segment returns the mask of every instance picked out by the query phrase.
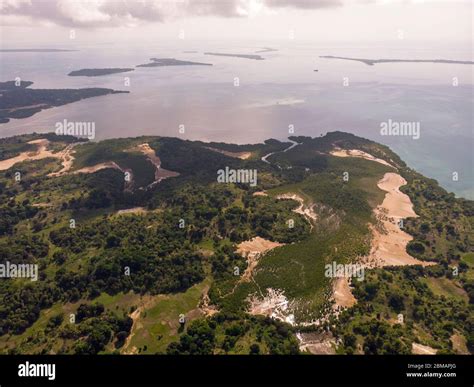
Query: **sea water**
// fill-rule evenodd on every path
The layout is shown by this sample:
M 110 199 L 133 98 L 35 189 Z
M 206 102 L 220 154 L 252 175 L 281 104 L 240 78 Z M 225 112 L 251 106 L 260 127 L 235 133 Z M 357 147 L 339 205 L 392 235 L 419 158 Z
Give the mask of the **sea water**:
M 471 60 L 469 47 L 400 47 L 336 45 L 328 46 L 295 41 L 249 42 L 187 41 L 128 46 L 117 43 L 73 46 L 79 51 L 46 53 L 0 52 L 0 82 L 18 78 L 35 83 L 30 88 L 71 88 L 104 87 L 131 92 L 87 99 L 63 106 L 45 110 L 31 117 L 0 124 L 0 136 L 4 137 L 22 133 L 54 131 L 57 122 L 93 122 L 95 126 L 95 140 L 118 137 L 140 136 L 144 134 L 179 137 L 193 140 L 254 143 L 270 138 L 286 139 L 290 134 L 316 136 L 335 130 L 346 131 L 388 145 L 412 167 L 427 176 L 438 180 L 442 186 L 461 197 L 474 198 L 473 151 L 474 141 L 472 107 L 474 103 L 473 92 L 472 65 L 423 63 L 386 63 L 369 66 L 361 62 L 318 58 L 322 55 L 377 59 L 438 59 Z M 70 71 L 85 68 L 130 67 L 149 62 L 151 57 L 177 59 L 209 63 L 214 66 L 180 66 L 137 68 L 131 72 L 95 77 L 67 77 Z M 389 122 L 414 123 L 419 129 L 419 136 L 382 135 L 381 126 Z M 204 52 L 252 54 L 263 47 L 271 47 L 279 50 L 260 54 L 266 59 L 260 60 L 204 55 Z

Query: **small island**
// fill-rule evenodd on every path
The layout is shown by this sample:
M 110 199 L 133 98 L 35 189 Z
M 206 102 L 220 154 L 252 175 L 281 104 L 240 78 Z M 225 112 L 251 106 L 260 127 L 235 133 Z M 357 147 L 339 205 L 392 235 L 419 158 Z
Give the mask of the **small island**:
M 189 61 L 178 60 L 173 58 L 151 58 L 151 63 L 148 63 L 135 66 L 138 67 L 153 67 L 176 66 L 197 65 L 206 66 L 212 66 L 212 64 L 208 63 L 195 62 Z
M 23 52 L 27 52 L 34 53 L 32 52 L 40 53 L 53 52 L 51 53 L 58 52 L 73 52 L 78 51 L 80 50 L 60 49 L 38 49 L 31 48 L 27 49 L 0 49 L 0 52 L 16 52 L 18 53 Z
M 125 72 L 134 71 L 134 69 L 132 68 L 103 68 L 101 69 L 82 69 L 73 71 L 68 74 L 68 76 L 88 76 L 86 77 L 100 76 L 112 74 Z
M 61 89 L 28 89 L 34 83 L 30 81 L 22 81 L 18 83 L 14 81 L 9 81 L 5 82 L 0 82 L 0 123 L 7 123 L 12 118 L 20 119 L 29 117 L 45 109 L 60 106 L 87 98 L 95 97 L 109 94 L 124 93 L 128 93 L 128 91 L 120 91 L 104 88 Z
M 234 54 L 220 53 L 216 53 L 207 52 L 203 53 L 206 55 L 221 56 L 230 57 L 234 57 L 246 59 L 261 60 L 262 60 L 266 59 L 259 55 L 247 54 Z
M 263 47 L 263 48 L 257 51 L 254 52 L 259 53 L 274 52 L 279 50 L 277 49 L 276 49 L 268 47 Z
M 408 59 L 374 59 L 352 58 L 348 57 L 328 56 L 320 56 L 320 58 L 331 59 L 340 59 L 345 60 L 358 61 L 366 64 L 367 65 L 372 66 L 378 63 L 429 63 L 450 64 L 474 64 L 474 61 L 461 61 L 455 60 L 433 59 L 428 60 Z

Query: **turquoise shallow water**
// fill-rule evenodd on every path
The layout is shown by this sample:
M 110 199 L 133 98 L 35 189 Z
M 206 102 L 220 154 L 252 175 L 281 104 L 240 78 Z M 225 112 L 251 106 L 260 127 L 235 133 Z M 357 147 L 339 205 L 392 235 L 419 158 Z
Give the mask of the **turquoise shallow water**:
M 427 176 L 437 179 L 444 187 L 460 196 L 474 198 L 473 152 L 474 142 L 472 107 L 474 103 L 471 65 L 416 63 L 390 63 L 371 66 L 351 61 L 320 59 L 320 54 L 367 58 L 448 59 L 469 60 L 470 53 L 461 49 L 438 50 L 420 49 L 389 51 L 382 47 L 328 47 L 282 42 L 269 42 L 226 45 L 215 43 L 185 41 L 182 46 L 124 47 L 109 45 L 97 47 L 76 47 L 81 51 L 57 53 L 0 53 L 0 82 L 17 78 L 35 81 L 34 88 L 56 88 L 105 87 L 130 91 L 130 93 L 94 98 L 47 110 L 28 118 L 0 125 L 0 137 L 23 133 L 52 131 L 59 120 L 95 122 L 96 139 L 152 134 L 205 140 L 243 143 L 260 142 L 268 138 L 284 139 L 289 135 L 288 128 L 292 124 L 295 134 L 316 136 L 334 130 L 348 131 L 391 146 L 409 165 Z M 66 76 L 68 72 L 82 68 L 129 67 L 148 62 L 150 57 L 166 57 L 210 63 L 214 66 L 193 66 L 150 68 L 138 68 L 133 72 L 91 78 Z M 420 123 L 420 139 L 407 136 L 381 136 L 380 124 L 389 121 Z M 279 50 L 260 54 L 266 59 L 261 61 L 237 58 L 209 56 L 202 54 L 207 51 L 251 54 L 265 45 Z M 459 80 L 459 86 L 452 86 L 454 76 Z M 459 173 L 458 182 L 452 179 L 453 172 Z M 125 86 L 125 77 L 129 78 L 131 86 Z M 184 125 L 185 134 L 179 132 L 180 125 Z M 183 53 L 191 49 L 198 53 Z M 234 86 L 237 77 L 239 86 Z

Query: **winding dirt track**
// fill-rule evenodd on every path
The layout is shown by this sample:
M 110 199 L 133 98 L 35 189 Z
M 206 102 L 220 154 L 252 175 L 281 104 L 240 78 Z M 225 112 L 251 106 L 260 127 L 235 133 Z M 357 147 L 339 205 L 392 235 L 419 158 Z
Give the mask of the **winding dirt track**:
M 405 179 L 398 174 L 390 172 L 385 174 L 383 178 L 378 182 L 378 187 L 382 190 L 387 192 L 381 205 L 374 209 L 374 213 L 378 223 L 376 226 L 371 226 L 372 234 L 372 244 L 370 253 L 367 257 L 362 257 L 360 263 L 367 268 L 371 268 L 389 266 L 396 266 L 415 265 L 428 266 L 433 265 L 436 263 L 419 260 L 409 255 L 406 249 L 407 244 L 414 238 L 399 227 L 399 220 L 418 216 L 413 209 L 413 205 L 409 197 L 398 189 L 407 183 Z M 357 302 L 351 292 L 348 278 L 343 277 L 336 280 L 333 285 L 333 296 L 336 309 L 350 307 Z

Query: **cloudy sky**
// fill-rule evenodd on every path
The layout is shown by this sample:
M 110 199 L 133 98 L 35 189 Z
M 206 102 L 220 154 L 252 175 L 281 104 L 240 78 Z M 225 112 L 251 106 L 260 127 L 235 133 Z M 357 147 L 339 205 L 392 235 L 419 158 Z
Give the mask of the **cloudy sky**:
M 70 31 L 74 29 L 78 42 L 149 41 L 156 39 L 178 39 L 180 32 L 187 39 L 206 39 L 215 40 L 234 39 L 266 41 L 288 39 L 290 34 L 300 41 L 331 42 L 387 42 L 399 39 L 401 33 L 406 41 L 418 42 L 469 43 L 472 39 L 473 1 L 469 0 L 0 0 L 0 16 L 1 42 L 4 47 L 20 45 L 51 44 L 61 45 L 69 39 Z

